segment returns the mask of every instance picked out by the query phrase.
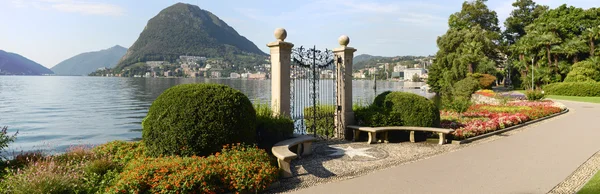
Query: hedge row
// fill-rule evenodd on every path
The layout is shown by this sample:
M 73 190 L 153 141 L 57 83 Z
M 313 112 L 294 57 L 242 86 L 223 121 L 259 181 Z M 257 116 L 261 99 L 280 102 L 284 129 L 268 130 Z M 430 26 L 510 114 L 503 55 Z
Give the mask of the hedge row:
M 543 89 L 546 94 L 552 95 L 573 96 L 592 97 L 596 96 L 600 96 L 600 82 L 564 82 L 562 83 L 555 83 L 544 86 Z

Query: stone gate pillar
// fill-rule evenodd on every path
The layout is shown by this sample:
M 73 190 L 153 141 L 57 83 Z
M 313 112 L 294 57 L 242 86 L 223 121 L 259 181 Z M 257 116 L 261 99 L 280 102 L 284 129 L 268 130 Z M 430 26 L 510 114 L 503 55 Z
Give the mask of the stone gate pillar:
M 291 49 L 295 46 L 291 43 L 284 41 L 287 36 L 286 30 L 282 28 L 276 28 L 274 34 L 277 41 L 266 44 L 270 49 L 271 71 L 271 106 L 274 115 L 290 116 L 290 75 Z
M 337 69 L 337 93 L 338 109 L 335 121 L 336 129 L 337 130 L 336 135 L 340 138 L 350 139 L 352 132 L 347 130 L 345 126 L 354 124 L 354 114 L 352 108 L 353 103 L 352 100 L 352 70 L 354 53 L 356 49 L 347 46 L 350 41 L 349 37 L 343 34 L 338 40 L 341 47 L 333 49 L 335 57 Z

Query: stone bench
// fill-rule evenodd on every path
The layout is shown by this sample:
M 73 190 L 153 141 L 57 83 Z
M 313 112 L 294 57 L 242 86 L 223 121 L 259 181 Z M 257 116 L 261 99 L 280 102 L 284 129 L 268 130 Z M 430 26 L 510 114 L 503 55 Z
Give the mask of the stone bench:
M 279 142 L 272 147 L 272 153 L 277 159 L 279 168 L 281 172 L 281 176 L 285 178 L 293 176 L 290 168 L 290 164 L 291 160 L 298 157 L 297 153 L 300 153 L 300 156 L 310 155 L 312 152 L 312 147 L 311 149 L 312 142 L 318 140 L 314 137 L 310 136 L 303 135 L 305 136 L 298 136 L 294 138 L 286 140 Z M 297 145 L 296 153 L 290 151 L 290 148 Z
M 436 128 L 424 127 L 400 126 L 373 127 L 367 127 L 350 125 L 346 127 L 354 130 L 354 141 L 357 141 L 360 131 L 368 132 L 369 137 L 368 144 L 372 144 L 377 142 L 376 134 L 379 132 L 384 132 L 383 136 L 384 142 L 388 143 L 388 131 L 397 130 L 406 131 L 410 131 L 410 141 L 415 143 L 414 132 L 417 131 L 433 132 L 438 133 L 439 137 L 439 144 L 445 144 L 445 135 L 450 133 L 454 131 L 453 129 Z

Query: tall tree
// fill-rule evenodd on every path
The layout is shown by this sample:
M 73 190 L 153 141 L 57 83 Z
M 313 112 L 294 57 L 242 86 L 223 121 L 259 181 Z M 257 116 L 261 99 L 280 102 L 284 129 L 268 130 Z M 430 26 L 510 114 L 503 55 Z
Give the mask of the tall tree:
M 511 5 L 516 8 L 514 9 L 504 23 L 506 29 L 503 33 L 504 37 L 510 46 L 516 43 L 516 41 L 526 34 L 525 27 L 533 23 L 535 19 L 536 19 L 548 10 L 549 8 L 548 6 L 540 5 L 536 4 L 533 0 L 517 0 Z

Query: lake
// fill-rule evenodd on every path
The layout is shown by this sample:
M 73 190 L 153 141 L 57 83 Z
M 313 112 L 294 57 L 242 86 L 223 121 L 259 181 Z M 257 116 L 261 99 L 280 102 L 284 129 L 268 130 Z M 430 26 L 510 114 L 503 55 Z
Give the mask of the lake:
M 141 138 L 141 121 L 146 116 L 149 106 L 163 91 L 175 85 L 189 83 L 216 83 L 228 85 L 243 92 L 254 102 L 270 102 L 270 80 L 215 79 L 193 78 L 130 78 L 108 77 L 72 77 L 50 76 L 0 76 L 0 126 L 8 126 L 10 135 L 18 130 L 17 140 L 9 146 L 9 151 L 21 151 L 42 150 L 46 152 L 61 152 L 73 145 L 95 145 L 114 140 L 135 140 Z M 372 80 L 354 80 L 353 85 L 353 100 L 357 103 L 371 102 L 375 95 Z M 407 91 L 426 96 L 431 96 L 420 89 L 404 89 L 404 82 L 395 82 L 377 81 L 377 94 L 387 90 L 400 91 Z M 424 83 L 410 83 L 419 87 Z

